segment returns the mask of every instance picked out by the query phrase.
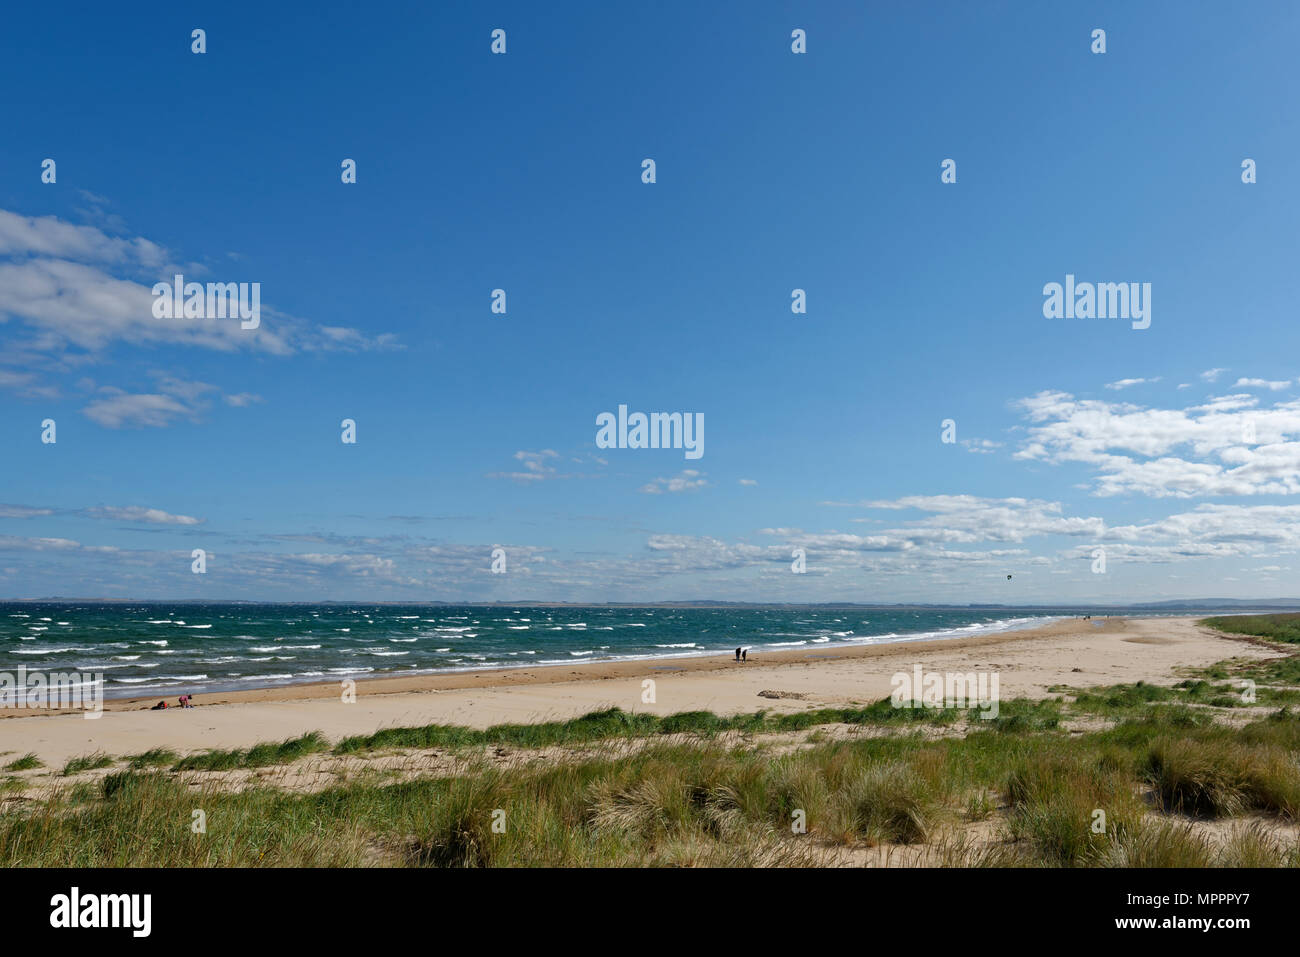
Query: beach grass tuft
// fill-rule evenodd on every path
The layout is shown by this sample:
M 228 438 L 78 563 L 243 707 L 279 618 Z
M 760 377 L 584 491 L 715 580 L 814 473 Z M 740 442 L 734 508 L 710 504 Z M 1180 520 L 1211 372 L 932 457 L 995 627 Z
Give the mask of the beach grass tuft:
M 6 765 L 4 769 L 7 771 L 16 772 L 35 769 L 44 766 L 42 761 L 33 753 L 30 752 L 22 757 Z
M 1266 811 L 1294 818 L 1300 813 L 1300 766 L 1289 751 L 1265 740 L 1248 743 L 1230 737 L 1201 735 L 1198 739 L 1160 738 L 1151 744 L 1146 768 L 1156 791 L 1168 810 L 1196 817 L 1220 818 L 1236 816 L 1248 810 Z
M 155 748 L 150 750 L 127 758 L 128 765 L 131 769 L 138 770 L 153 767 L 164 767 L 174 765 L 180 758 L 179 753 L 167 748 Z
M 65 763 L 62 772 L 62 776 L 71 776 L 89 770 L 99 769 L 114 765 L 112 757 L 102 752 L 95 753 L 71 759 Z
M 287 739 L 278 743 L 261 743 L 247 749 L 213 750 L 179 759 L 172 766 L 173 770 L 184 771 L 224 771 L 253 768 L 288 763 L 311 754 L 328 751 L 329 742 L 316 730 L 295 738 Z

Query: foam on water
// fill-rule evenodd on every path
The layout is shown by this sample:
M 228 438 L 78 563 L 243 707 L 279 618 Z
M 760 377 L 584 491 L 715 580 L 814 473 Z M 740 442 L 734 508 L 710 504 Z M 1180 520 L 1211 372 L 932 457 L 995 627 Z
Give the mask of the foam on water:
M 369 675 L 411 675 L 601 660 L 635 661 L 734 654 L 736 646 L 777 651 L 973 635 L 1040 624 L 1081 610 L 872 608 L 868 615 L 839 608 L 730 607 L 672 608 L 573 606 L 538 608 L 375 605 L 233 605 L 0 602 L 0 670 L 91 668 L 108 671 L 110 695 L 137 694 L 153 688 L 199 692 Z M 39 630 L 56 621 L 60 640 L 50 641 Z

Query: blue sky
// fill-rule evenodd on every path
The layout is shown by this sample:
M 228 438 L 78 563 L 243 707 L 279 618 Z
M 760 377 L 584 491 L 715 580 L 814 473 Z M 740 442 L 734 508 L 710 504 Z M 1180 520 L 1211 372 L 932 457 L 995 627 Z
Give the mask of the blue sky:
M 362 4 L 296 13 L 253 4 L 17 7 L 0 45 L 6 121 L 0 172 L 0 595 L 269 599 L 1083 601 L 1295 595 L 1300 523 L 1300 397 L 1295 306 L 1300 10 L 1282 3 L 1020 4 Z M 260 282 L 261 325 L 152 317 L 150 287 L 179 272 L 197 282 Z M 703 414 L 706 452 L 596 448 L 595 417 L 618 408 Z M 1151 323 L 1043 317 L 1043 286 L 1069 274 L 1081 281 L 1151 283 Z M 190 572 L 193 548 L 209 552 L 205 575 Z M 506 574 L 490 573 L 492 548 L 507 551 Z M 492 29 L 506 30 L 507 54 L 490 53 Z M 357 444 L 340 442 L 342 419 L 357 421 Z M 790 312 L 794 288 L 807 290 L 807 314 Z M 807 31 L 807 54 L 790 52 L 793 29 Z M 339 181 L 344 158 L 357 161 L 357 183 Z M 206 30 L 207 53 L 191 53 L 192 29 Z M 495 288 L 507 291 L 506 315 L 489 310 Z M 42 420 L 56 420 L 57 442 L 41 443 Z M 942 420 L 955 419 L 957 443 L 941 442 Z M 1090 52 L 1094 28 L 1106 30 L 1106 53 Z M 806 550 L 806 574 L 791 571 L 793 548 Z M 642 159 L 655 159 L 657 182 L 642 183 Z M 41 182 L 43 159 L 56 160 L 57 182 Z M 1243 159 L 1256 161 L 1258 182 L 1242 183 Z M 947 158 L 957 161 L 957 183 L 939 181 Z

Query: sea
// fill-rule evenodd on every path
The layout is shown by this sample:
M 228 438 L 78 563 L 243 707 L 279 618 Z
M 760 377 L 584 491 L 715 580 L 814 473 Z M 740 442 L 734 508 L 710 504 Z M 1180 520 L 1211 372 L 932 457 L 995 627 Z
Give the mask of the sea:
M 1096 611 L 1077 608 L 954 608 L 847 606 L 540 606 L 464 605 L 43 602 L 0 602 L 0 672 L 63 672 L 79 670 L 104 674 L 106 697 L 215 692 L 312 682 L 617 660 L 668 659 L 725 653 L 744 646 L 755 661 L 765 652 L 799 649 L 822 652 L 836 647 L 973 635 L 1031 627 Z

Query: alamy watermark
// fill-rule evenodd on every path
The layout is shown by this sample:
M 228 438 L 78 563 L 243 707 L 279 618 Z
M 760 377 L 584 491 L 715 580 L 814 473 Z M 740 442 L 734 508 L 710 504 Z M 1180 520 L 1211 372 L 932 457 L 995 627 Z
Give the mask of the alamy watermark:
M 704 413 L 628 413 L 626 405 L 619 404 L 618 413 L 602 412 L 596 416 L 597 433 L 596 444 L 599 449 L 685 449 L 685 459 L 700 459 L 704 453 Z
M 999 713 L 999 676 L 997 672 L 940 673 L 923 671 L 920 664 L 916 664 L 912 673 L 897 672 L 891 678 L 891 702 L 894 708 L 915 708 L 919 707 L 960 709 L 980 708 L 982 719 L 991 720 L 997 718 Z
M 17 709 L 40 709 L 59 710 L 82 709 L 86 719 L 98 719 L 103 713 L 104 675 L 99 672 L 54 672 L 31 671 L 20 665 L 16 672 L 0 671 L 0 708 Z
M 49 919 L 50 926 L 57 929 L 106 928 L 129 929 L 135 938 L 150 937 L 152 898 L 148 893 L 95 894 L 82 892 L 78 886 L 72 886 L 68 894 L 56 894 L 50 898 L 51 913 Z
M 172 282 L 158 282 L 151 288 L 154 299 L 152 310 L 154 318 L 241 319 L 241 329 L 256 329 L 260 324 L 260 282 L 205 283 L 185 282 L 183 275 L 176 274 Z
M 1132 329 L 1147 329 L 1151 322 L 1151 282 L 1126 282 L 1076 283 L 1074 274 L 1066 274 L 1065 283 L 1050 282 L 1044 285 L 1042 292 L 1045 298 L 1042 311 L 1045 318 L 1103 318 L 1132 319 Z

